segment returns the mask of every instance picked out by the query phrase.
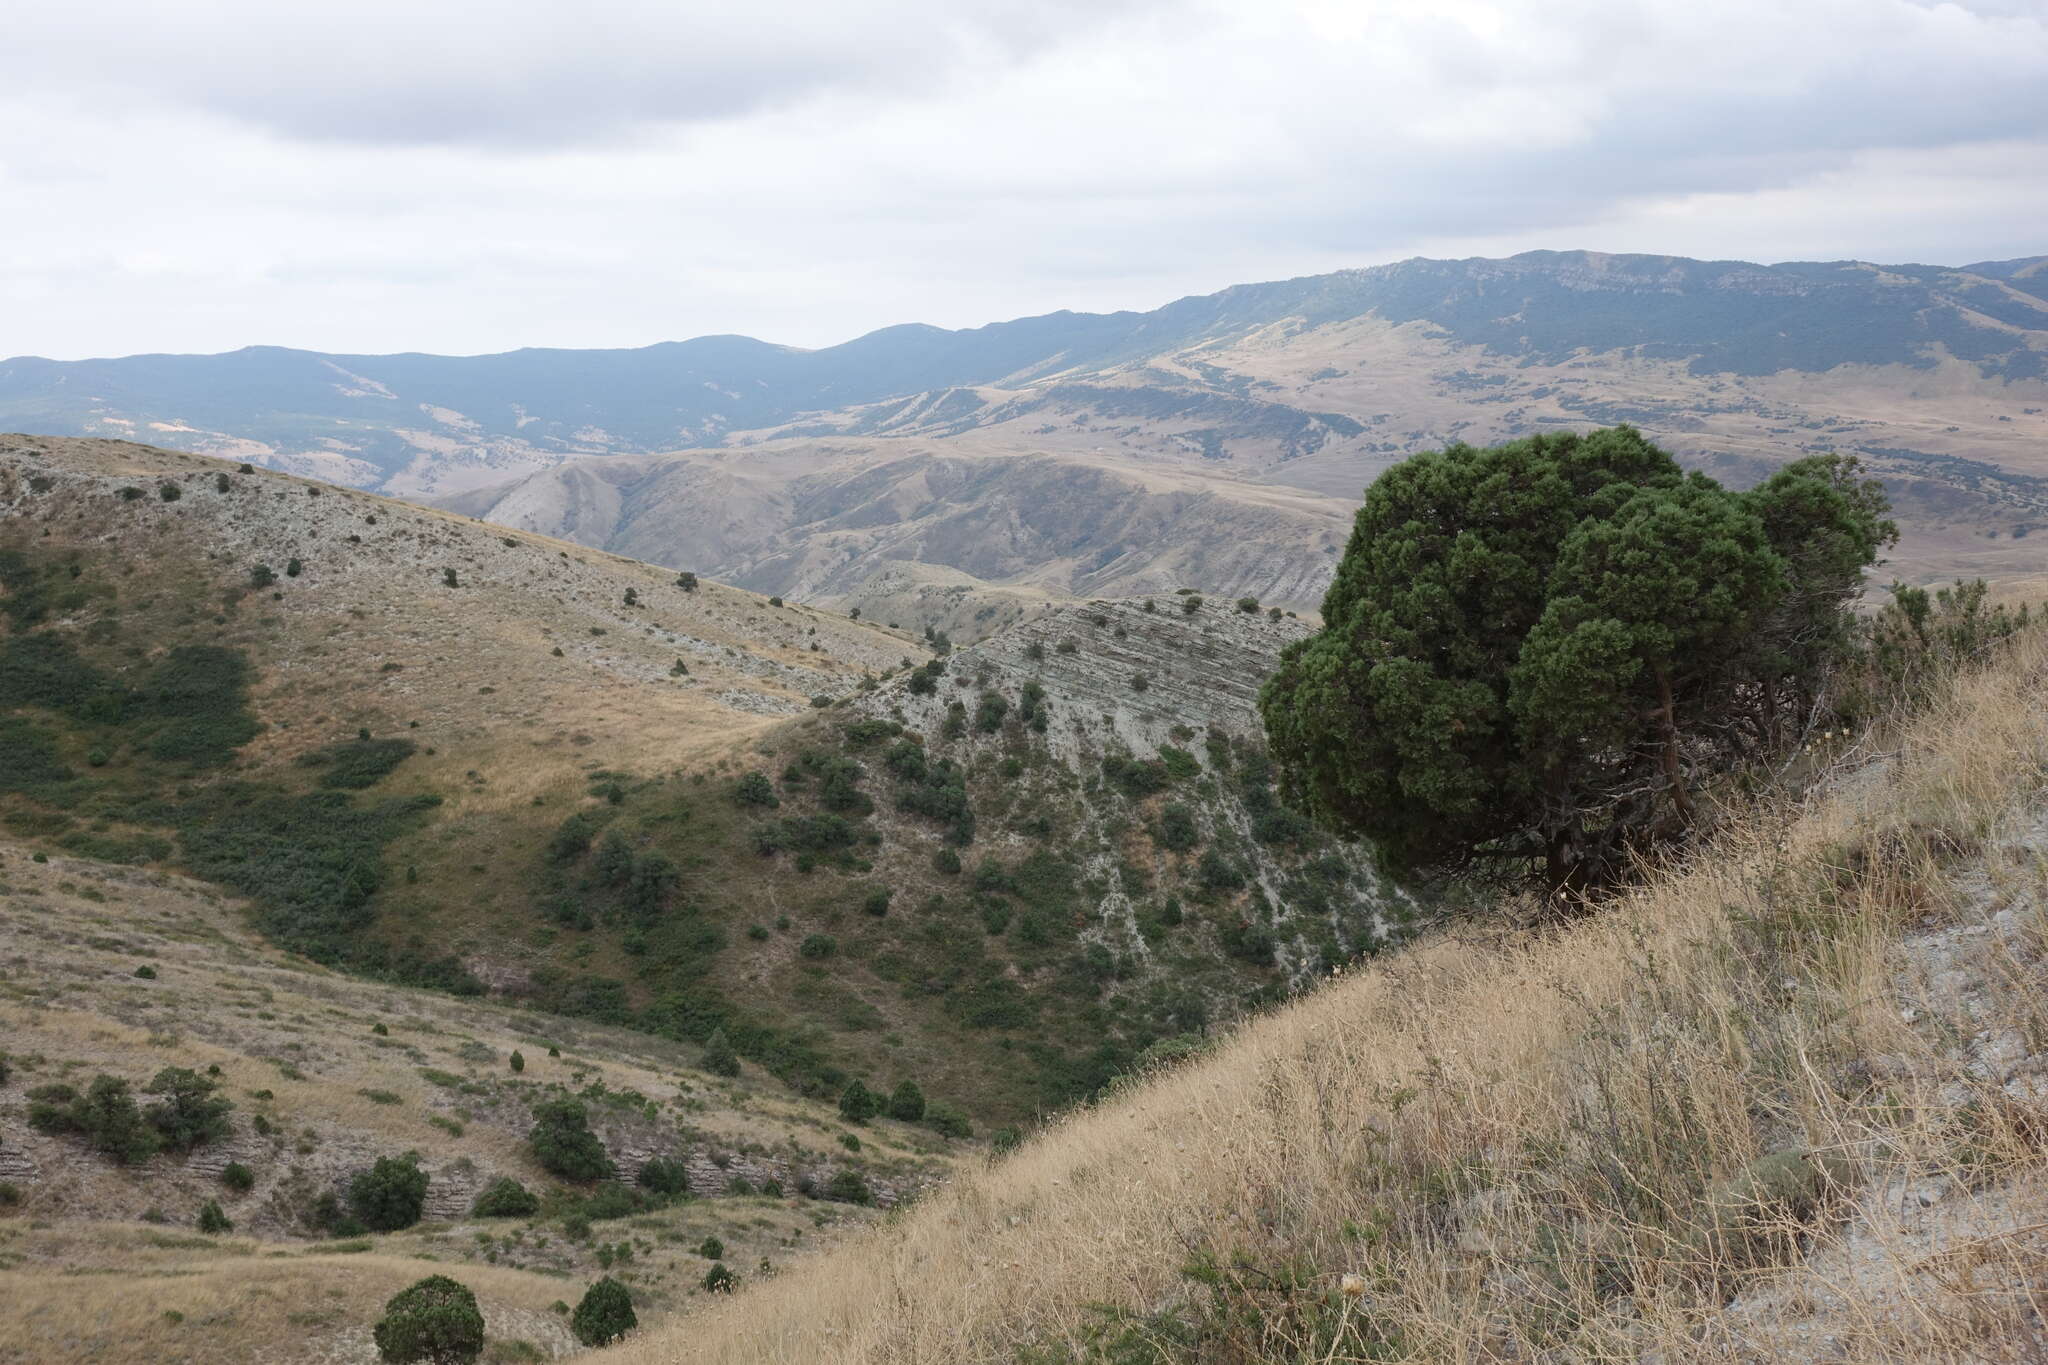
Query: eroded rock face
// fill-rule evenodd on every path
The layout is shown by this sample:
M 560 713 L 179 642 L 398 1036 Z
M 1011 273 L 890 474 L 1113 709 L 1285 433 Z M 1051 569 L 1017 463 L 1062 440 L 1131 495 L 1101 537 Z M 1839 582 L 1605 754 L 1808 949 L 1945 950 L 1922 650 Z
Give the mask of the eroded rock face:
M 1413 899 L 1376 873 L 1367 847 L 1333 840 L 1281 805 L 1265 757 L 1256 696 L 1286 646 L 1310 633 L 1307 622 L 1214 599 L 1172 594 L 1057 606 L 949 657 L 933 689 L 901 676 L 852 703 L 863 714 L 900 723 L 933 760 L 951 760 L 968 770 L 977 808 L 1044 797 L 1078 823 L 1057 852 L 1078 861 L 1088 886 L 1101 888 L 1083 938 L 1136 965 L 1139 977 L 1164 968 L 1138 923 L 1168 897 L 1200 899 L 1209 922 L 1194 938 L 1214 961 L 1276 967 L 1295 988 L 1351 956 L 1383 946 L 1417 910 Z M 1031 834 L 983 827 L 973 853 L 1030 854 Z M 1180 838 L 1163 827 L 1170 817 L 1180 822 Z

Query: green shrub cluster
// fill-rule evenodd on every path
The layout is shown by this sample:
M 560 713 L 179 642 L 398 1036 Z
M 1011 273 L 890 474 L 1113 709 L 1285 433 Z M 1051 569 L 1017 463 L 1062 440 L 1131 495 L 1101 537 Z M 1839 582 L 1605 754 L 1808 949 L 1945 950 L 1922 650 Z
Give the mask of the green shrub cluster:
M 529 1135 L 529 1144 L 535 1158 L 544 1169 L 563 1178 L 578 1181 L 608 1180 L 615 1174 L 615 1168 L 601 1141 L 589 1130 L 586 1107 L 574 1098 L 542 1102 L 533 1109 L 535 1124 Z
M 637 1327 L 637 1319 L 627 1287 L 607 1275 L 590 1286 L 571 1315 L 571 1327 L 579 1342 L 590 1347 L 602 1347 L 620 1339 Z
M 446 1276 L 436 1275 L 418 1281 L 389 1300 L 372 1334 L 382 1360 L 397 1365 L 428 1361 L 433 1365 L 466 1365 L 481 1356 L 485 1342 L 485 1324 L 472 1291 Z
M 302 766 L 322 768 L 318 785 L 329 788 L 355 790 L 368 788 L 388 775 L 418 750 L 412 741 L 403 738 L 369 739 L 359 738 L 322 747 L 300 756 L 298 761 Z
M 370 1231 L 385 1232 L 397 1231 L 415 1225 L 422 1215 L 429 1177 L 418 1165 L 414 1156 L 400 1158 L 384 1157 L 378 1159 L 369 1170 L 357 1174 L 351 1181 L 348 1192 L 349 1207 L 355 1218 Z
M 540 1200 L 522 1184 L 511 1176 L 498 1177 L 479 1193 L 472 1208 L 476 1217 L 530 1217 L 539 1211 Z

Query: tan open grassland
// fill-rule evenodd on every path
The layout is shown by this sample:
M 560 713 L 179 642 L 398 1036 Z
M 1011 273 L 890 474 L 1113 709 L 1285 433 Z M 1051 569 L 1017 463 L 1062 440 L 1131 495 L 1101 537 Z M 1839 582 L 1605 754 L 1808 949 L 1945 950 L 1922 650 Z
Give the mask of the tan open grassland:
M 2048 1037 L 2041 951 L 2048 938 L 2048 849 L 2037 799 L 2048 748 L 2048 640 L 2038 634 L 1909 725 L 1879 770 L 1728 830 L 1710 851 L 1593 918 L 1536 938 L 1449 936 L 1353 974 L 1235 1034 L 1210 1057 L 1056 1125 L 1011 1158 L 962 1176 L 885 1227 L 617 1352 L 627 1362 L 1287 1361 L 1696 1360 L 2040 1360 L 2048 1242 L 2042 1199 L 2048 1120 L 2024 1065 L 1987 1065 L 1993 1053 L 2040 1053 Z M 1772 1151 L 1804 1164 L 1804 1188 L 1775 1200 L 1749 1197 Z M 1206 1324 L 1200 1345 L 1180 1342 L 1166 1311 Z

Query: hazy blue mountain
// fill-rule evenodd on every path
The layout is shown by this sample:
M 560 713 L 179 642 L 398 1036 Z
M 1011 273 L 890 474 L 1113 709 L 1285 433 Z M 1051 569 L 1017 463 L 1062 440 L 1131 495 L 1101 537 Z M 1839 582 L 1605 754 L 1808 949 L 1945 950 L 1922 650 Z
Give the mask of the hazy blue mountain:
M 1290 320 L 1309 328 L 1370 316 L 1394 323 L 1424 322 L 1505 362 L 1556 364 L 1580 350 L 1683 362 L 1694 374 L 1767 375 L 1781 370 L 1826 371 L 1843 364 L 1929 366 L 1945 355 L 1970 362 L 1989 377 L 2020 381 L 2048 377 L 2048 257 L 1956 267 L 1845 262 L 1773 264 L 1535 251 L 1503 260 L 1424 260 L 1232 288 L 1144 312 L 1056 313 L 954 331 L 912 324 L 887 328 L 836 346 L 809 351 L 728 335 L 621 350 L 528 349 L 488 356 L 338 355 L 260 346 L 220 355 L 145 355 L 64 363 L 25 356 L 0 363 L 0 427 L 58 434 L 122 435 L 220 453 L 224 440 L 252 442 L 278 457 L 347 456 L 350 482 L 378 484 L 451 442 L 512 475 L 552 458 L 715 445 L 729 433 L 966 385 L 1024 386 L 1124 368 Z M 1204 374 L 1198 366 L 1152 397 L 1118 396 L 1121 406 L 1255 398 L 1243 374 Z M 1351 421 L 1351 415 L 1289 410 L 1256 418 L 1277 430 Z

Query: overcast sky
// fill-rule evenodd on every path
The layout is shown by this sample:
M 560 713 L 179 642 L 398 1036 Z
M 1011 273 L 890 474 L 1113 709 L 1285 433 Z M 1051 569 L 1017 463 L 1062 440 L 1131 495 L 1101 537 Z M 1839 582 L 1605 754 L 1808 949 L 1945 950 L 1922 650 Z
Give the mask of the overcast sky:
M 338 351 L 489 352 L 529 345 L 626 346 L 728 331 L 814 347 L 904 320 L 962 326 L 1053 309 L 1149 308 L 1189 292 L 1403 258 L 1572 247 L 1770 260 L 1843 258 L 1950 263 L 2048 253 L 2048 0 L 1015 0 L 352 0 L 69 0 L 10 11 L 0 101 L 0 356 L 225 350 L 260 342 Z

